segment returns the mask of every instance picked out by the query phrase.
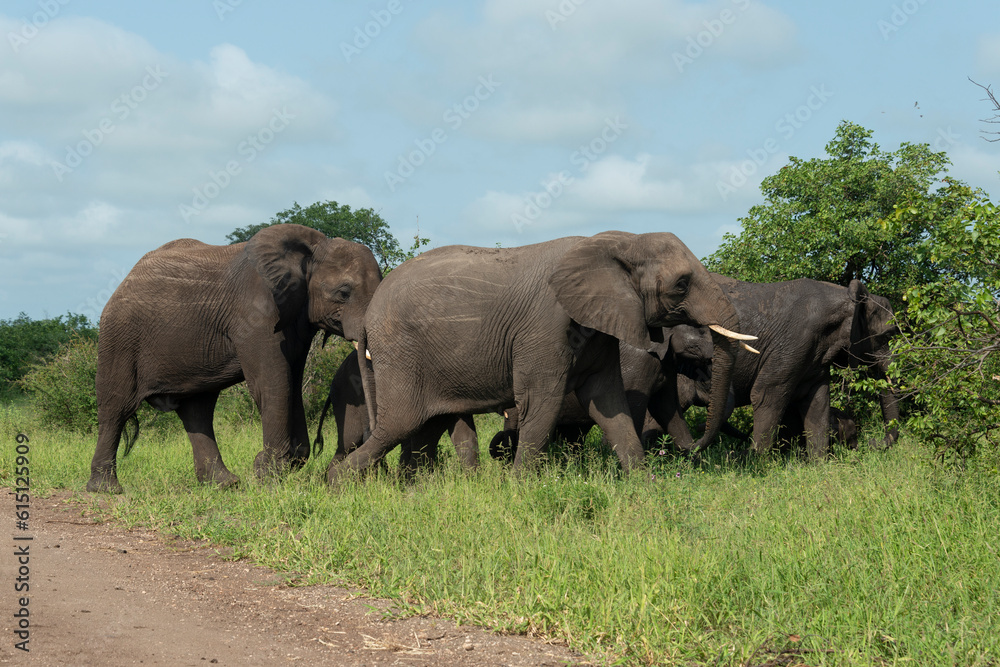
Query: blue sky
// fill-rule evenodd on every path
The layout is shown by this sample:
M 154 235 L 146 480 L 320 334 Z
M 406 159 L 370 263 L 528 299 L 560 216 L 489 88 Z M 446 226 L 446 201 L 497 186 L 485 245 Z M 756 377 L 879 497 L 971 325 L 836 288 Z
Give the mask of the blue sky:
M 925 142 L 950 154 L 951 174 L 996 195 L 1000 146 L 981 139 L 990 108 L 968 78 L 1000 88 L 1000 4 L 932 0 L 850 0 L 838 3 L 741 0 L 500 0 L 434 3 L 400 0 L 265 3 L 261 0 L 184 0 L 168 3 L 66 0 L 7 0 L 0 20 L 0 320 L 25 312 L 34 319 L 76 311 L 96 320 L 109 295 L 142 254 L 176 237 L 224 244 L 226 234 L 291 206 L 329 199 L 378 210 L 406 246 L 417 230 L 432 243 L 511 246 L 610 229 L 675 232 L 699 256 L 710 254 L 760 196 L 759 181 L 794 157 L 817 158 L 845 118 L 869 128 L 882 149 L 895 150 L 901 142 Z

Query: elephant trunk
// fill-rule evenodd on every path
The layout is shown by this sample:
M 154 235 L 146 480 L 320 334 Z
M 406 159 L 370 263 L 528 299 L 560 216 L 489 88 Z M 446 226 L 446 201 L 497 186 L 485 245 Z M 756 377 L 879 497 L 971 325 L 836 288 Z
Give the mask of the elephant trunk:
M 695 442 L 692 449 L 697 451 L 714 441 L 726 419 L 726 406 L 739 343 L 713 331 L 714 352 L 712 366 L 711 392 L 705 431 L 701 438 Z

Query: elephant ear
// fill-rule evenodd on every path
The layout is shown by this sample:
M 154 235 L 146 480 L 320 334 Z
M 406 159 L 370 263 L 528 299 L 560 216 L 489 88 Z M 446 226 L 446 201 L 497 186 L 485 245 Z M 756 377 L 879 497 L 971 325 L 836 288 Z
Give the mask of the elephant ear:
M 548 281 L 558 301 L 572 319 L 582 325 L 603 332 L 640 349 L 647 349 L 651 346 L 642 300 L 632 280 L 631 267 L 626 259 L 635 236 L 625 232 L 605 232 L 576 242 L 563 256 Z
M 274 330 L 278 331 L 292 322 L 307 304 L 307 290 L 309 269 L 314 253 L 326 239 L 325 235 L 314 229 L 294 224 L 277 224 L 263 229 L 255 234 L 246 244 L 245 253 L 271 294 L 280 316 Z

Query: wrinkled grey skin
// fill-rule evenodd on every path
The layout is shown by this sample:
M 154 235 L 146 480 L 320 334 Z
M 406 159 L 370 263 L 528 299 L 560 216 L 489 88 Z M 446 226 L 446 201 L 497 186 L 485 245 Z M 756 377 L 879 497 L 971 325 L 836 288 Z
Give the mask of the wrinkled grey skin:
M 367 404 L 375 426 L 365 443 L 328 469 L 328 481 L 335 486 L 346 473 L 368 469 L 390 449 L 439 417 L 481 413 L 518 406 L 521 421 L 520 440 L 514 460 L 515 469 L 533 464 L 549 439 L 565 394 L 573 391 L 607 436 L 626 471 L 641 464 L 643 453 L 627 403 L 620 373 L 618 339 L 644 350 L 653 346 L 648 329 L 679 324 L 717 324 L 738 332 L 738 318 L 721 290 L 686 246 L 671 234 L 635 234 L 608 232 L 590 238 L 572 237 L 516 248 L 502 249 L 453 246 L 432 250 L 402 264 L 388 275 L 369 306 L 360 343 L 372 356 L 362 369 Z M 732 342 L 717 335 L 714 360 L 718 388 L 712 389 L 713 407 L 718 394 L 725 396 L 735 352 Z M 711 410 L 705 440 L 716 437 L 721 410 Z
M 323 445 L 323 425 L 328 411 L 332 410 L 337 428 L 337 448 L 333 461 L 340 461 L 362 444 L 369 430 L 368 411 L 365 401 L 357 350 L 344 359 L 333 379 L 328 397 L 320 416 L 315 444 L 316 454 L 321 453 Z M 478 465 L 478 438 L 472 416 L 467 415 L 420 430 L 420 440 L 413 438 L 404 443 L 400 464 L 404 475 L 410 474 L 420 467 L 432 467 L 436 461 L 437 445 L 441 435 L 447 430 L 463 467 L 474 470 Z
M 666 407 L 676 405 L 677 372 L 704 375 L 714 355 L 714 346 L 710 329 L 684 324 L 662 329 L 662 342 L 655 343 L 649 350 L 640 350 L 625 343 L 619 343 L 621 372 L 629 409 L 635 425 L 641 426 L 649 408 L 655 414 L 653 418 L 666 424 L 677 411 L 662 412 Z M 595 423 L 572 392 L 565 397 L 560 410 L 555 432 L 558 437 L 568 442 L 580 442 Z M 518 443 L 518 413 L 516 407 L 506 410 L 503 430 L 496 434 L 490 444 L 491 457 L 502 459 L 511 459 Z M 644 434 L 641 441 L 646 442 L 648 438 Z
M 759 336 L 751 345 L 760 351 L 759 355 L 740 349 L 732 376 L 733 406 L 752 405 L 754 421 L 752 441 L 755 452 L 768 452 L 779 438 L 779 427 L 785 424 L 784 434 L 805 433 L 809 459 L 818 461 L 828 454 L 831 427 L 841 426 L 831 423 L 830 388 L 830 366 L 836 364 L 870 364 L 876 374 L 888 366 L 888 339 L 897 332 L 886 315 L 884 298 L 870 296 L 861 281 L 853 281 L 848 288 L 807 279 L 765 284 L 747 283 L 712 273 L 737 311 L 744 333 Z M 704 403 L 708 386 L 682 377 L 678 379 L 680 412 L 690 405 Z M 692 449 L 690 432 L 675 422 L 667 430 L 681 449 Z M 883 412 L 887 420 L 898 417 L 898 406 L 890 391 L 882 397 Z M 894 440 L 896 436 L 894 428 L 886 438 Z M 842 427 L 849 432 L 854 423 Z
M 239 482 L 222 461 L 214 434 L 213 413 L 220 390 L 244 380 L 261 413 L 264 446 L 254 461 L 258 477 L 284 468 L 302 466 L 310 453 L 301 393 L 303 370 L 311 340 L 319 329 L 355 340 L 360 335 L 364 312 L 382 277 L 373 255 L 365 246 L 341 239 L 328 239 L 319 231 L 289 223 L 263 229 L 246 243 L 216 247 L 191 239 L 175 240 L 144 255 L 117 289 L 102 312 L 96 381 L 99 428 L 88 491 L 121 492 L 115 466 L 123 427 L 144 400 L 162 411 L 177 410 L 192 443 L 197 480 L 227 486 Z

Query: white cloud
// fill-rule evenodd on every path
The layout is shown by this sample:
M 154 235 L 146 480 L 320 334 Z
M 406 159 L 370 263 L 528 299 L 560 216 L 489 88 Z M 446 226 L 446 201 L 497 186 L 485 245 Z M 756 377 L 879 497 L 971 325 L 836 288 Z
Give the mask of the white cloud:
M 677 0 L 626 0 L 614 3 L 490 0 L 472 23 L 457 15 L 438 11 L 417 25 L 413 36 L 418 48 L 437 63 L 437 69 L 449 74 L 411 85 L 409 93 L 417 97 L 428 93 L 419 88 L 449 86 L 489 74 L 506 83 L 474 129 L 492 138 L 563 141 L 582 139 L 607 116 L 623 113 L 624 101 L 636 87 L 654 88 L 673 85 L 684 74 L 675 61 L 694 42 L 696 64 L 707 69 L 717 62 L 740 69 L 770 67 L 786 61 L 797 49 L 795 24 L 785 15 L 757 2 L 734 0 L 694 3 Z M 458 87 L 449 95 L 461 95 Z
M 993 34 L 986 36 L 980 37 L 977 45 L 976 56 L 977 68 L 988 76 L 1000 75 L 1000 34 Z

